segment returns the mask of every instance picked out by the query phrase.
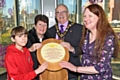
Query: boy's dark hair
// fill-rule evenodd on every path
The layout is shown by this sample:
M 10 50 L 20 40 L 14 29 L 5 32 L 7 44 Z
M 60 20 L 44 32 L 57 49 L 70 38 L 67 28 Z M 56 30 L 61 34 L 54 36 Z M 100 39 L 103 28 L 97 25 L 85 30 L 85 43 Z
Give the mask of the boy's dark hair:
M 11 37 L 14 38 L 15 38 L 16 35 L 19 35 L 28 34 L 28 32 L 23 26 L 19 26 L 14 28 L 13 28 L 11 32 Z
M 47 28 L 49 25 L 49 20 L 47 16 L 40 14 L 36 16 L 34 20 L 34 24 L 36 25 L 38 21 L 42 21 L 46 23 L 47 23 Z

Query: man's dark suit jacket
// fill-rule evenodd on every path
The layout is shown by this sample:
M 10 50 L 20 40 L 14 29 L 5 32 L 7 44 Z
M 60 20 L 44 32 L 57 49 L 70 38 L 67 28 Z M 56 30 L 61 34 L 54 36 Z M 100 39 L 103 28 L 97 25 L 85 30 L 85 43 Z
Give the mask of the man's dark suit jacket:
M 81 65 L 80 62 L 80 54 L 79 50 L 78 50 L 81 37 L 82 33 L 82 25 L 75 23 L 68 29 L 68 31 L 64 37 L 64 40 L 65 42 L 69 42 L 74 48 L 75 49 L 75 53 L 69 52 L 70 54 L 69 62 L 70 62 L 76 66 L 80 66 Z M 51 37 L 54 38 L 56 37 L 56 30 L 55 26 L 52 26 L 52 27 L 48 29 L 48 32 Z M 69 71 L 68 74 L 68 78 L 71 79 L 77 77 L 78 77 L 78 75 L 80 74 L 76 73 Z M 69 20 L 69 25 L 71 23 Z

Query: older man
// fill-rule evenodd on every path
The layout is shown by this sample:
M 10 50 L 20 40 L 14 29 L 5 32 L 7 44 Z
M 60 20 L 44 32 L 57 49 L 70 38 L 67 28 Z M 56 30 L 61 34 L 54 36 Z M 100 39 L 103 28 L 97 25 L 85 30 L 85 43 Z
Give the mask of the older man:
M 69 49 L 70 57 L 69 62 L 70 62 L 76 66 L 80 66 L 80 59 L 79 57 L 80 53 L 78 52 L 78 48 L 80 41 L 82 33 L 82 25 L 75 23 L 72 22 L 68 20 L 69 16 L 69 14 L 67 6 L 63 5 L 65 4 L 60 4 L 60 6 L 59 4 L 55 10 L 55 15 L 57 24 L 56 24 L 50 28 L 49 27 L 48 32 L 52 38 L 60 39 L 64 41 L 64 42 L 61 43 L 62 46 L 67 47 L 68 51 Z M 68 71 L 68 80 L 78 80 L 78 76 L 79 74 L 77 73 L 73 73 L 75 72 Z

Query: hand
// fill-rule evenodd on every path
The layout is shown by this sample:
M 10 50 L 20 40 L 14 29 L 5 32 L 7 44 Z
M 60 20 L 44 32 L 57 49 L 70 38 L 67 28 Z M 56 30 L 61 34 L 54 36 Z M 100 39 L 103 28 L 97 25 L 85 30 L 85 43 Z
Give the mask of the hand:
M 71 52 L 75 52 L 74 48 L 69 44 L 71 43 L 65 42 L 61 42 L 60 44 L 64 47 L 65 47 Z
M 42 73 L 46 68 L 47 68 L 48 64 L 49 63 L 45 62 L 42 64 L 35 70 L 36 74 Z
M 34 43 L 29 49 L 30 52 L 34 52 L 35 51 L 43 45 L 40 43 Z
M 61 67 L 66 68 L 72 71 L 76 72 L 76 66 L 75 66 L 69 62 L 63 61 L 62 60 L 59 64 Z

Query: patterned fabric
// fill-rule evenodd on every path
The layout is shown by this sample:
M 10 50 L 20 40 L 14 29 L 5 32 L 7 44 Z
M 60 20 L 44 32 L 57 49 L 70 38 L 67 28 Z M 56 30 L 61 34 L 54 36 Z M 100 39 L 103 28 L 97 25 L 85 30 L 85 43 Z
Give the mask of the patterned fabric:
M 6 51 L 7 46 L 2 46 L 0 43 L 0 67 L 4 67 L 4 58 Z
M 98 74 L 83 74 L 81 75 L 81 79 L 79 80 L 112 80 L 112 71 L 111 64 L 110 66 L 112 56 L 114 51 L 114 36 L 112 35 L 108 35 L 106 38 L 103 49 L 101 55 L 102 53 L 102 56 L 99 63 L 98 61 L 97 63 L 97 61 L 93 59 L 92 54 L 94 51 L 94 47 L 95 41 L 94 41 L 91 43 L 89 43 L 89 31 L 86 36 L 86 39 L 84 40 L 84 44 L 82 48 L 83 49 L 83 53 L 84 53 L 82 57 L 82 66 L 94 66 L 94 68 L 100 73 Z

